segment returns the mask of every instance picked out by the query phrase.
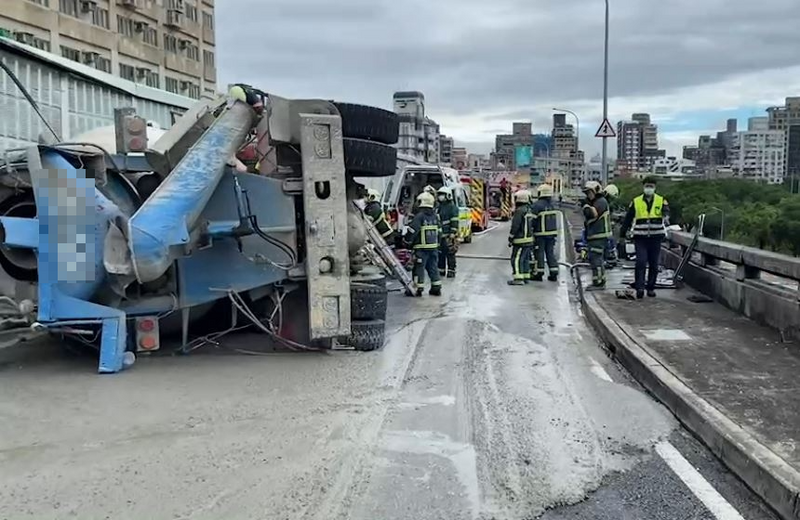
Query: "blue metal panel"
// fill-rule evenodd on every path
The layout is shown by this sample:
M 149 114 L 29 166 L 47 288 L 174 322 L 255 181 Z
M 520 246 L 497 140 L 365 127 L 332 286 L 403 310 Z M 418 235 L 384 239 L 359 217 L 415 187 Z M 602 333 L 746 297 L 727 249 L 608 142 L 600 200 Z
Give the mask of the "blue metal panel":
M 220 116 L 187 153 L 169 175 L 128 222 L 128 236 L 134 268 L 138 281 L 143 282 L 155 280 L 166 272 L 174 260 L 182 255 L 180 249 L 189 243 L 189 232 L 193 230 L 201 213 L 214 193 L 226 169 L 227 162 L 244 140 L 252 126 L 254 113 L 246 103 L 237 102 Z
M 4 238 L 3 245 L 9 247 L 37 249 L 39 240 L 39 223 L 37 219 L 13 217 L 0 217 L 0 223 L 4 231 Z

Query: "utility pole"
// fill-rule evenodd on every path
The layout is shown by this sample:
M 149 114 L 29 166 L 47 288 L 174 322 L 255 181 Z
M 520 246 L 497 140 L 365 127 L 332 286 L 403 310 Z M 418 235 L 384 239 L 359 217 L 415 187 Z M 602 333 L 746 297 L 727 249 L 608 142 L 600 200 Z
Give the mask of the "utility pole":
M 604 122 L 608 117 L 608 65 L 609 43 L 609 0 L 605 0 L 605 28 L 604 51 L 604 89 L 603 114 Z M 601 178 L 603 186 L 607 185 L 608 181 L 607 146 L 607 137 L 602 137 L 602 167 Z

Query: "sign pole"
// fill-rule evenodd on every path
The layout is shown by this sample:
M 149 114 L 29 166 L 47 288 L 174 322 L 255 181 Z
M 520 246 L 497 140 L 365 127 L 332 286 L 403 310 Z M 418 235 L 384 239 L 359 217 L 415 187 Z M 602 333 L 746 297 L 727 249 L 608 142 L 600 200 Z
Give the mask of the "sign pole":
M 604 90 L 603 113 L 604 121 L 608 122 L 608 58 L 609 36 L 609 0 L 605 0 L 605 28 L 604 51 Z M 604 187 L 608 182 L 607 155 L 607 136 L 602 136 L 602 164 L 601 181 Z

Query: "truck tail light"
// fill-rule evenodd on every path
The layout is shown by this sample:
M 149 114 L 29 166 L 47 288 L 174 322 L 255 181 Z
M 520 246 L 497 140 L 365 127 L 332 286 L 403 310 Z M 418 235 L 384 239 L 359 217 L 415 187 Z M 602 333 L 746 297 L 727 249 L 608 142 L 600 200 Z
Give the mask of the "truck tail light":
M 154 316 L 144 316 L 135 318 L 136 344 L 138 352 L 148 352 L 160 349 L 160 338 L 158 322 L 158 317 Z

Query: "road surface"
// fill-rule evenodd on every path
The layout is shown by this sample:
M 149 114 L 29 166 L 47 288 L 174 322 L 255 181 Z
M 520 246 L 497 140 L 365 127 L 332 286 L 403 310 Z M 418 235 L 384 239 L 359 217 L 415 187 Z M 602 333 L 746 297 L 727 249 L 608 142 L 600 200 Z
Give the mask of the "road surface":
M 141 359 L 132 370 L 115 376 L 97 376 L 90 360 L 57 356 L 0 367 L 0 519 L 170 519 L 413 520 L 642 519 L 774 519 L 768 510 L 607 357 L 571 301 L 567 279 L 514 288 L 506 285 L 510 266 L 499 260 L 473 258 L 460 260 L 458 279 L 446 281 L 443 298 L 411 299 L 392 294 L 389 340 L 382 352 L 291 353 L 256 356 L 198 354 L 187 357 Z M 508 255 L 505 224 L 461 250 L 474 256 Z M 226 345 L 245 348 L 261 338 L 230 336 Z

